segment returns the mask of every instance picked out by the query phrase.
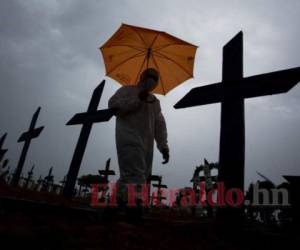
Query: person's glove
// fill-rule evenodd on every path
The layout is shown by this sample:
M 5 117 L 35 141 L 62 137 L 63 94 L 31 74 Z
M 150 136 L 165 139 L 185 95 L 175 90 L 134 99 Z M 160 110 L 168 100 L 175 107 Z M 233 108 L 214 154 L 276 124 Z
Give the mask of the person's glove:
M 169 150 L 167 149 L 163 149 L 162 152 L 163 157 L 164 161 L 163 160 L 162 164 L 165 164 L 169 162 Z
M 110 108 L 111 113 L 116 116 L 118 115 L 118 113 L 119 109 L 117 108 Z
M 142 91 L 139 92 L 139 97 L 141 101 L 143 101 L 147 100 L 147 98 L 149 94 L 147 91 L 142 90 Z

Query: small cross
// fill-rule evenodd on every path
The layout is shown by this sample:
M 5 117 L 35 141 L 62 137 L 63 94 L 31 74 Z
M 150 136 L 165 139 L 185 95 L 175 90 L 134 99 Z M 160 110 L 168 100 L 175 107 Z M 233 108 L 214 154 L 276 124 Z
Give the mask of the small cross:
M 167 188 L 167 185 L 162 184 L 162 176 L 159 176 L 159 178 L 157 178 L 158 180 L 158 184 L 152 184 L 152 186 L 157 188 L 157 196 L 155 197 L 153 197 L 152 198 L 153 201 L 153 198 L 157 198 L 156 199 L 158 202 L 158 204 L 161 204 L 161 202 L 164 198 L 165 199 L 167 198 L 162 196 L 162 190 L 160 189 Z M 152 178 L 156 179 L 154 175 L 153 177 L 152 175 Z
M 106 163 L 106 165 L 105 170 L 100 170 L 97 172 L 101 175 L 99 176 L 103 176 L 108 183 L 108 176 L 113 175 L 115 175 L 115 171 L 114 170 L 110 170 L 110 161 L 111 159 L 109 158 Z
M 48 175 L 44 178 L 43 182 L 42 191 L 49 191 L 49 186 L 52 186 L 53 184 L 54 176 L 52 174 L 53 168 L 52 166 L 49 170 Z
M 27 178 L 24 178 L 24 180 L 25 182 L 23 187 L 26 188 L 27 188 L 29 183 L 31 180 L 33 175 L 33 171 L 35 166 L 33 165 L 31 169 L 27 174 Z

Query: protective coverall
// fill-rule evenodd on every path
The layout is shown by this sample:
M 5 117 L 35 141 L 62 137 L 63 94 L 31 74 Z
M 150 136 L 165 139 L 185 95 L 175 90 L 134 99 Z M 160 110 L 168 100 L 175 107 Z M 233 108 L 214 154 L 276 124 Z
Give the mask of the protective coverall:
M 162 154 L 163 150 L 169 150 L 167 139 L 167 130 L 165 120 L 161 110 L 160 101 L 150 92 L 146 102 L 139 99 L 139 93 L 143 88 L 143 82 L 136 86 L 124 86 L 117 90 L 115 94 L 110 98 L 108 104 L 109 108 L 114 108 L 118 109 L 116 116 L 116 122 L 115 135 L 120 177 L 117 183 L 117 197 L 125 201 L 127 200 L 127 183 L 138 184 L 144 184 L 152 172 L 152 166 L 154 143 L 154 138 L 158 149 Z

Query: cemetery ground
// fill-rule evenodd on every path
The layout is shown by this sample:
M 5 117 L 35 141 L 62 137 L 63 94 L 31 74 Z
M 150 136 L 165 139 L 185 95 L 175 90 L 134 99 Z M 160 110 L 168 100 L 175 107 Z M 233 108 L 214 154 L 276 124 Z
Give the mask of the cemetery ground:
M 241 231 L 230 227 L 221 232 L 215 218 L 202 218 L 193 216 L 187 211 L 176 211 L 169 208 L 154 208 L 146 210 L 141 223 L 129 223 L 122 213 L 111 217 L 109 208 L 101 208 L 95 209 L 89 206 L 88 200 L 80 199 L 65 200 L 62 196 L 44 192 L 37 192 L 6 186 L 1 186 L 0 213 L 0 227 L 1 249 L 102 249 L 255 249 L 277 249 L 290 248 L 299 242 L 296 236 L 297 232 L 288 227 L 284 228 L 268 226 L 257 223 L 246 223 Z

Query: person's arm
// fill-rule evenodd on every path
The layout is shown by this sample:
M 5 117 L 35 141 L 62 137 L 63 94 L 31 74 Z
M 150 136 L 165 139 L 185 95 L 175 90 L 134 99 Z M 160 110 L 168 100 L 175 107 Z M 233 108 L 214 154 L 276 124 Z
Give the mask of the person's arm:
M 167 137 L 168 137 L 166 124 L 165 119 L 161 111 L 160 103 L 158 99 L 157 98 L 158 102 L 155 120 L 155 133 L 154 135 L 158 150 L 162 153 L 165 160 L 165 163 L 167 163 L 169 159 L 169 150 Z
M 123 115 L 133 111 L 137 110 L 141 103 L 141 101 L 138 96 L 134 89 L 124 86 L 119 89 L 116 92 L 109 100 L 108 103 L 108 107 L 117 110 L 116 115 Z

